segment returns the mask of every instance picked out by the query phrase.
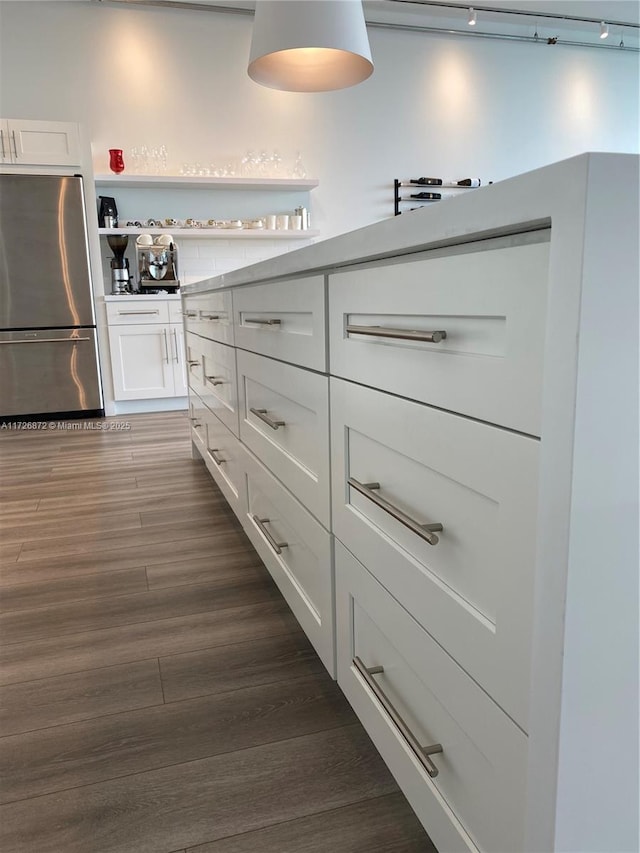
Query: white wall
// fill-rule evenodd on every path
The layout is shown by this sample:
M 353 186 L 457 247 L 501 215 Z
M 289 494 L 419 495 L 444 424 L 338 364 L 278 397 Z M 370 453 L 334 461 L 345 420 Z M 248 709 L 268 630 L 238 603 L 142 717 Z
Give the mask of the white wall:
M 310 95 L 275 92 L 254 84 L 245 73 L 253 18 L 232 14 L 80 2 L 0 2 L 0 114 L 11 117 L 80 120 L 92 139 L 96 172 L 107 172 L 107 149 L 166 144 L 175 171 L 183 161 L 222 162 L 242 155 L 247 148 L 276 149 L 292 158 L 300 148 L 309 175 L 320 179 L 320 187 L 311 193 L 313 224 L 327 237 L 392 215 L 392 180 L 430 174 L 498 180 L 587 150 L 638 151 L 638 55 L 625 52 L 448 37 L 370 28 L 370 40 L 376 68 L 373 76 L 362 85 L 343 91 Z

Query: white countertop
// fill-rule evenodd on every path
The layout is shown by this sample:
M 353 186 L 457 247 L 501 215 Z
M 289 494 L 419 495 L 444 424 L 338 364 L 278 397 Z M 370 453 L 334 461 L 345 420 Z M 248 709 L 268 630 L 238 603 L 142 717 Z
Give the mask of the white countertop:
M 201 293 L 215 289 L 337 268 L 351 263 L 375 260 L 391 256 L 548 227 L 552 221 L 562 230 L 569 228 L 576 218 L 576 210 L 582 208 L 590 164 L 617 160 L 615 168 L 627 169 L 635 155 L 599 153 L 586 153 L 491 185 L 472 190 L 454 198 L 375 223 L 295 251 L 214 277 L 183 286 L 183 294 Z
M 125 294 L 119 295 L 113 294 L 105 295 L 103 298 L 105 302 L 141 301 L 146 301 L 151 299 L 155 300 L 178 301 L 180 300 L 180 293 L 174 294 L 160 293 L 158 294 Z

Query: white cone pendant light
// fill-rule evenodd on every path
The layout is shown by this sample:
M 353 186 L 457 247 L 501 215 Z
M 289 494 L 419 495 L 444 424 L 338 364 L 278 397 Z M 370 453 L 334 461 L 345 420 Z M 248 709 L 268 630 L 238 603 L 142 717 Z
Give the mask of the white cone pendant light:
M 295 92 L 313 92 L 334 90 L 355 85 L 368 78 L 373 73 L 373 67 L 361 0 L 257 0 L 248 73 L 253 80 L 269 88 Z

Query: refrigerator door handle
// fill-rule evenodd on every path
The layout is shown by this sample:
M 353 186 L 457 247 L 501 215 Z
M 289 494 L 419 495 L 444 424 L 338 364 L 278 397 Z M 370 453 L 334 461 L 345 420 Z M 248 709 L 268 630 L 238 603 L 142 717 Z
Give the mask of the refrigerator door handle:
M 0 345 L 32 344 L 47 343 L 75 343 L 83 341 L 89 341 L 93 339 L 90 337 L 71 337 L 69 338 L 45 338 L 33 339 L 11 340 L 0 340 Z

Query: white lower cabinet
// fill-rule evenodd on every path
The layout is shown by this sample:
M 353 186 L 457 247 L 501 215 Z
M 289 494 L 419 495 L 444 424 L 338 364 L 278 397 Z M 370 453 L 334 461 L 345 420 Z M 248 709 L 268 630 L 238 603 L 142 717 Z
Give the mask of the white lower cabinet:
M 191 436 L 193 444 L 198 450 L 204 460 L 206 453 L 206 408 L 200 398 L 194 394 L 190 394 L 189 399 L 189 418 L 191 425 Z
M 629 461 L 637 457 L 637 252 L 627 235 L 638 231 L 638 204 L 628 187 L 637 185 L 640 160 L 630 155 L 588 154 L 466 194 L 415 216 L 401 216 L 197 286 L 186 295 L 191 371 L 193 439 L 296 617 L 342 689 L 440 853 L 620 853 L 638 849 L 637 678 L 637 482 Z M 229 380 L 227 353 L 204 338 L 236 347 L 239 442 L 232 435 L 233 405 L 222 399 L 232 385 L 207 388 L 204 367 Z
M 326 315 L 324 280 L 322 276 L 313 276 L 306 278 L 272 282 L 249 287 L 238 288 L 233 295 L 235 343 L 240 348 L 320 371 L 325 371 L 327 346 L 325 333 Z
M 333 531 L 406 609 L 419 621 L 526 731 L 528 723 L 539 440 L 333 378 L 331 382 Z M 439 525 L 434 535 L 427 530 L 429 524 Z
M 187 390 L 182 326 L 178 324 L 160 325 L 150 324 L 108 326 L 115 400 L 134 400 L 186 396 Z
M 331 536 L 312 516 L 247 449 L 243 447 L 244 468 L 246 477 L 247 505 L 245 517 L 241 519 L 246 532 L 330 674 L 335 675 L 334 649 L 333 576 Z
M 184 321 L 187 332 L 192 332 L 202 337 L 231 345 L 234 343 L 234 334 L 231 291 L 219 291 L 200 296 L 192 295 L 183 295 Z
M 203 417 L 203 458 L 211 474 L 233 510 L 239 518 L 243 518 L 246 508 L 246 484 L 243 465 L 242 449 L 239 440 L 211 410 L 203 401 L 199 412 Z
M 238 350 L 237 355 L 240 416 L 240 439 L 315 516 L 328 529 L 330 525 L 328 378 L 315 373 L 265 357 Z
M 337 646 L 338 682 L 440 853 L 483 850 L 492 853 L 513 853 L 523 848 L 527 750 L 527 736 L 337 540 L 335 544 Z
M 209 340 L 201 339 L 200 350 L 202 361 L 200 377 L 203 401 L 235 436 L 239 438 L 238 396 L 235 348 Z M 195 340 L 195 336 L 188 333 L 187 337 L 191 341 Z
M 115 401 L 186 397 L 188 393 L 185 353 L 185 344 L 180 303 L 143 297 L 135 298 L 123 296 L 105 301 Z
M 540 242 L 507 246 L 502 241 L 482 241 L 416 256 L 411 255 L 341 273 L 329 276 L 331 374 L 534 435 L 540 435 L 542 369 L 549 258 L 548 231 L 519 237 Z

